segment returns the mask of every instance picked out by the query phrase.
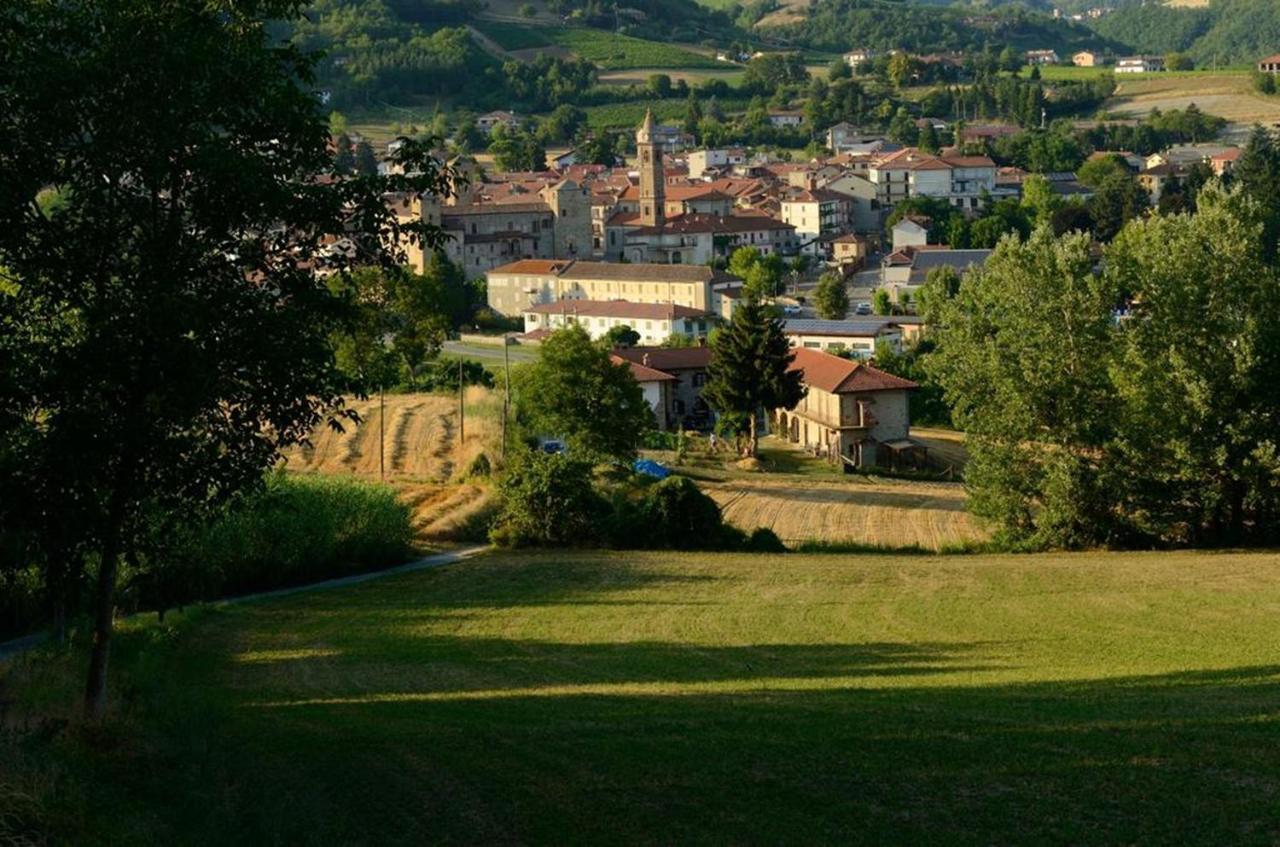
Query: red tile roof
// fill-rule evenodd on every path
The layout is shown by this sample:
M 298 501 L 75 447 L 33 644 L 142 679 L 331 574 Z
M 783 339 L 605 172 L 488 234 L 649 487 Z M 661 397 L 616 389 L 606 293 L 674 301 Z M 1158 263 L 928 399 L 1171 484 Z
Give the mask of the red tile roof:
M 711 358 L 711 348 L 704 346 L 683 348 L 643 347 L 620 348 L 614 351 L 615 355 L 635 362 L 644 363 L 646 355 L 648 365 L 663 371 L 697 368 L 707 368 Z
M 847 360 L 815 349 L 799 348 L 793 351 L 793 356 L 788 371 L 802 371 L 804 382 L 808 385 L 830 393 L 839 394 L 869 391 L 894 390 L 911 390 L 919 387 L 914 382 L 892 375 L 866 364 Z
M 492 269 L 491 273 L 499 274 L 503 273 L 541 275 L 555 275 L 572 264 L 572 260 L 521 259 Z
M 640 363 L 623 358 L 615 353 L 610 355 L 610 360 L 615 364 L 624 364 L 628 365 L 636 381 L 641 383 L 648 382 L 676 381 L 677 377 Z

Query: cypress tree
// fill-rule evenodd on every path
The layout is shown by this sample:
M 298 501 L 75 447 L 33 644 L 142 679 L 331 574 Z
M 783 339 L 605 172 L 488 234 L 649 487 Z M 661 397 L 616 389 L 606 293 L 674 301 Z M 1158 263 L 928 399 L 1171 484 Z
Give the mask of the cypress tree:
M 758 444 L 757 415 L 761 409 L 793 408 L 805 394 L 802 373 L 788 370 L 792 354 L 776 313 L 755 296 L 749 296 L 734 314 L 731 322 L 717 334 L 712 344 L 713 355 L 708 367 L 708 379 L 703 395 L 719 412 L 746 416 L 749 441 L 748 455 L 755 456 Z

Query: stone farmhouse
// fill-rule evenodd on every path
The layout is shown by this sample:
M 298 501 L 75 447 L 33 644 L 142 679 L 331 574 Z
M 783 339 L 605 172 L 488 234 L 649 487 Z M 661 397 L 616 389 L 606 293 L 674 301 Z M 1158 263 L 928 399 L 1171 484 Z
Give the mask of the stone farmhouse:
M 866 364 L 847 360 L 818 350 L 797 348 L 789 369 L 802 371 L 807 393 L 793 410 L 778 409 L 771 412 L 771 424 L 776 434 L 833 463 L 842 463 L 847 469 L 921 467 L 926 459 L 926 448 L 910 439 L 909 392 L 918 388 L 914 382 L 886 373 Z

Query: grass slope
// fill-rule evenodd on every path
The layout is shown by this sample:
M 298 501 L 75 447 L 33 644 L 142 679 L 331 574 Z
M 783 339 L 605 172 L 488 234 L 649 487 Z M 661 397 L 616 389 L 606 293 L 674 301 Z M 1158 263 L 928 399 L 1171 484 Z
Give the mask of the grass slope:
M 481 20 L 474 26 L 507 51 L 534 51 L 545 48 L 560 48 L 580 58 L 586 59 L 606 70 L 651 69 L 655 72 L 671 69 L 698 69 L 725 70 L 725 65 L 702 53 L 676 45 L 643 39 L 608 31 L 579 27 L 554 27 L 516 24 L 502 21 Z
M 1273 843 L 1280 838 L 1280 642 L 1280 556 L 1171 553 L 926 558 L 581 553 L 488 556 L 465 564 L 330 592 L 192 614 L 171 630 L 130 621 L 113 667 L 118 699 L 130 704 L 117 732 L 90 745 L 61 741 L 0 744 L 13 795 L 26 798 L 26 816 L 66 843 L 686 843 Z M 47 659 L 8 679 L 28 703 L 73 699 L 81 663 Z

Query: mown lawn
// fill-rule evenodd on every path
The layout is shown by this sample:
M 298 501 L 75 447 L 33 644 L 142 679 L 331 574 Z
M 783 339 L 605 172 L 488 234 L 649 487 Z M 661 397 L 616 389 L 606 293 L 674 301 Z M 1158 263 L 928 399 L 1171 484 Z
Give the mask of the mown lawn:
M 537 843 L 1270 844 L 1280 837 L 1280 556 L 1265 554 L 1134 554 L 951 557 L 686 555 L 584 552 L 488 556 L 468 563 L 333 591 L 191 614 L 169 627 L 129 624 L 114 670 L 123 712 L 114 731 L 85 742 L 29 740 L 0 748 L 21 765 L 16 785 L 37 798 L 30 816 L 65 843 Z M 62 697 L 60 661 L 46 656 L 26 682 L 25 701 Z

